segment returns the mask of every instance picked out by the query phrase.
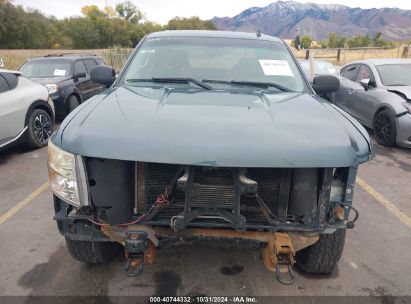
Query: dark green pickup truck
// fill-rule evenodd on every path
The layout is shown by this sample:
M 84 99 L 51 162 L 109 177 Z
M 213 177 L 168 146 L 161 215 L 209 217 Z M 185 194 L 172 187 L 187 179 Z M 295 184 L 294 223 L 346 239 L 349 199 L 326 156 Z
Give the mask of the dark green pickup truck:
M 265 266 L 276 273 L 282 282 L 292 282 L 292 266 L 295 262 L 303 270 L 314 273 L 330 273 L 342 254 L 346 228 L 352 228 L 359 213 L 352 207 L 353 191 L 358 166 L 369 159 L 372 147 L 367 132 L 355 119 L 318 96 L 339 89 L 339 80 L 332 75 L 319 75 L 314 78 L 311 86 L 285 43 L 279 39 L 261 34 L 208 31 L 166 31 L 148 35 L 138 45 L 117 78 L 110 66 L 96 66 L 91 73 L 91 79 L 107 86 L 107 90 L 82 104 L 67 117 L 49 143 L 49 173 L 54 196 L 55 219 L 73 257 L 88 264 L 109 262 L 123 246 L 127 260 L 126 267 L 128 275 L 140 275 L 144 264 L 153 263 L 156 249 L 171 243 L 194 241 L 257 246 L 262 249 Z

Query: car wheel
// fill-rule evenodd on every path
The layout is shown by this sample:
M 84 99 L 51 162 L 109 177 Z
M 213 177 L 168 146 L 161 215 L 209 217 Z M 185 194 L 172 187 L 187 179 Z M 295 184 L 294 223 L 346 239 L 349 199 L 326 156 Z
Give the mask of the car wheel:
M 71 95 L 69 98 L 68 107 L 68 113 L 72 112 L 79 104 L 79 100 L 78 99 L 75 95 Z
M 375 116 L 374 121 L 373 129 L 375 138 L 378 143 L 384 146 L 395 146 L 396 140 L 396 125 L 394 120 L 394 116 L 390 110 L 386 109 L 381 111 Z
M 299 268 L 308 273 L 323 274 L 330 274 L 337 264 L 342 254 L 344 246 L 346 233 L 346 229 L 340 229 L 331 234 L 324 234 L 320 235 L 319 240 L 314 244 L 297 252 L 296 261 Z
M 72 240 L 66 236 L 66 245 L 69 252 L 72 257 L 77 260 L 89 264 L 105 264 L 111 262 L 117 255 L 123 247 L 121 244 L 112 242 L 98 242 L 84 241 Z
M 53 131 L 53 121 L 51 117 L 45 110 L 41 109 L 35 109 L 30 115 L 28 121 L 28 132 L 27 143 L 29 147 L 36 148 L 40 148 L 46 146 L 49 138 Z

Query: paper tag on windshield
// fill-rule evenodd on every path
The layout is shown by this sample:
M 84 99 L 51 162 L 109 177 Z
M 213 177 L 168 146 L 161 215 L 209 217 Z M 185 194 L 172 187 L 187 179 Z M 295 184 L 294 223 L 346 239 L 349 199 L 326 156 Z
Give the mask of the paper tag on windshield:
M 287 61 L 283 60 L 266 60 L 260 59 L 259 62 L 262 68 L 265 75 L 270 76 L 294 76 L 290 67 Z
M 66 74 L 66 70 L 56 69 L 54 71 L 54 76 L 65 76 Z
M 144 49 L 140 51 L 142 52 L 140 53 L 144 54 L 146 53 L 153 54 L 157 51 L 154 49 Z

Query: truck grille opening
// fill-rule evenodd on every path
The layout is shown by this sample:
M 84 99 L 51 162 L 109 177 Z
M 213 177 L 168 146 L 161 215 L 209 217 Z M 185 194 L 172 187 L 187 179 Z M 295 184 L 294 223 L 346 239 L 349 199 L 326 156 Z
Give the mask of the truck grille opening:
M 144 219 L 143 223 L 151 225 L 170 226 L 175 219 L 181 229 L 188 226 L 245 229 L 265 229 L 274 227 L 284 227 L 301 226 L 314 228 L 325 222 L 329 208 L 330 189 L 333 178 L 333 168 L 221 168 L 167 164 L 149 163 L 91 158 L 87 158 L 86 164 L 91 201 L 96 208 L 96 217 L 111 224 L 128 222 L 146 213 L 155 202 L 159 195 L 165 193 L 166 188 L 173 189 L 168 199 L 169 203 L 165 205 L 157 212 Z
M 308 223 L 312 221 L 311 217 L 317 209 L 317 193 L 319 169 L 299 169 L 294 172 L 298 175 L 294 178 L 297 183 L 293 183 L 293 169 L 285 168 L 248 168 L 247 177 L 257 182 L 259 194 L 269 209 L 281 222 Z M 209 210 L 209 215 L 213 215 L 213 210 L 225 210 L 233 214 L 237 203 L 237 194 L 239 198 L 239 213 L 246 218 L 247 224 L 256 225 L 264 225 L 268 224 L 261 207 L 254 196 L 243 193 L 238 193 L 238 185 L 235 178 L 238 171 L 233 168 L 196 167 L 190 188 L 190 208 L 201 208 Z M 152 205 L 158 195 L 162 193 L 181 167 L 177 165 L 135 162 L 135 205 L 137 213 L 142 214 Z M 172 217 L 183 214 L 187 192 L 176 187 L 170 200 L 170 204 L 164 207 L 152 220 L 168 220 Z M 299 187 L 303 187 L 305 191 L 299 191 L 301 196 L 290 195 L 290 191 L 298 191 Z M 299 170 L 311 172 L 308 176 L 301 178 Z M 196 222 L 204 222 L 205 216 L 197 218 Z M 301 204 L 303 196 L 305 208 L 295 207 Z M 214 222 L 225 222 L 220 220 L 215 216 Z M 311 174 L 315 176 L 314 180 L 307 181 L 303 179 L 312 179 Z

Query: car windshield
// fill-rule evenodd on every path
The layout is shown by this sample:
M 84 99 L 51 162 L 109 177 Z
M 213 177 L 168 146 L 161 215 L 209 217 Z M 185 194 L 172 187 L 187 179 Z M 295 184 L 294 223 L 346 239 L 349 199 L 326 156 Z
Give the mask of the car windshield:
M 411 64 L 389 64 L 385 65 L 377 65 L 376 67 L 378 71 L 382 84 L 386 86 L 411 86 Z
M 314 67 L 314 74 L 333 74 L 337 71 L 334 65 L 328 62 L 320 61 L 313 61 Z M 300 62 L 300 64 L 304 72 L 307 76 L 311 75 L 310 65 L 310 61 L 308 60 L 304 60 Z
M 55 60 L 51 61 L 39 60 L 41 61 L 33 61 L 25 63 L 20 69 L 23 76 L 30 78 L 37 78 L 58 77 L 62 77 L 67 76 L 71 74 L 71 66 L 70 62 L 66 61 Z
M 157 37 L 146 39 L 121 77 L 120 83 L 131 85 L 147 85 L 151 80 L 159 86 L 159 78 L 163 86 L 168 78 L 170 85 L 188 85 L 193 86 L 197 82 L 196 88 L 200 82 L 206 84 L 213 88 L 241 87 L 255 89 L 264 87 L 268 90 L 302 92 L 305 87 L 300 73 L 293 59 L 288 50 L 282 43 L 269 41 L 249 39 L 236 39 L 197 37 Z

